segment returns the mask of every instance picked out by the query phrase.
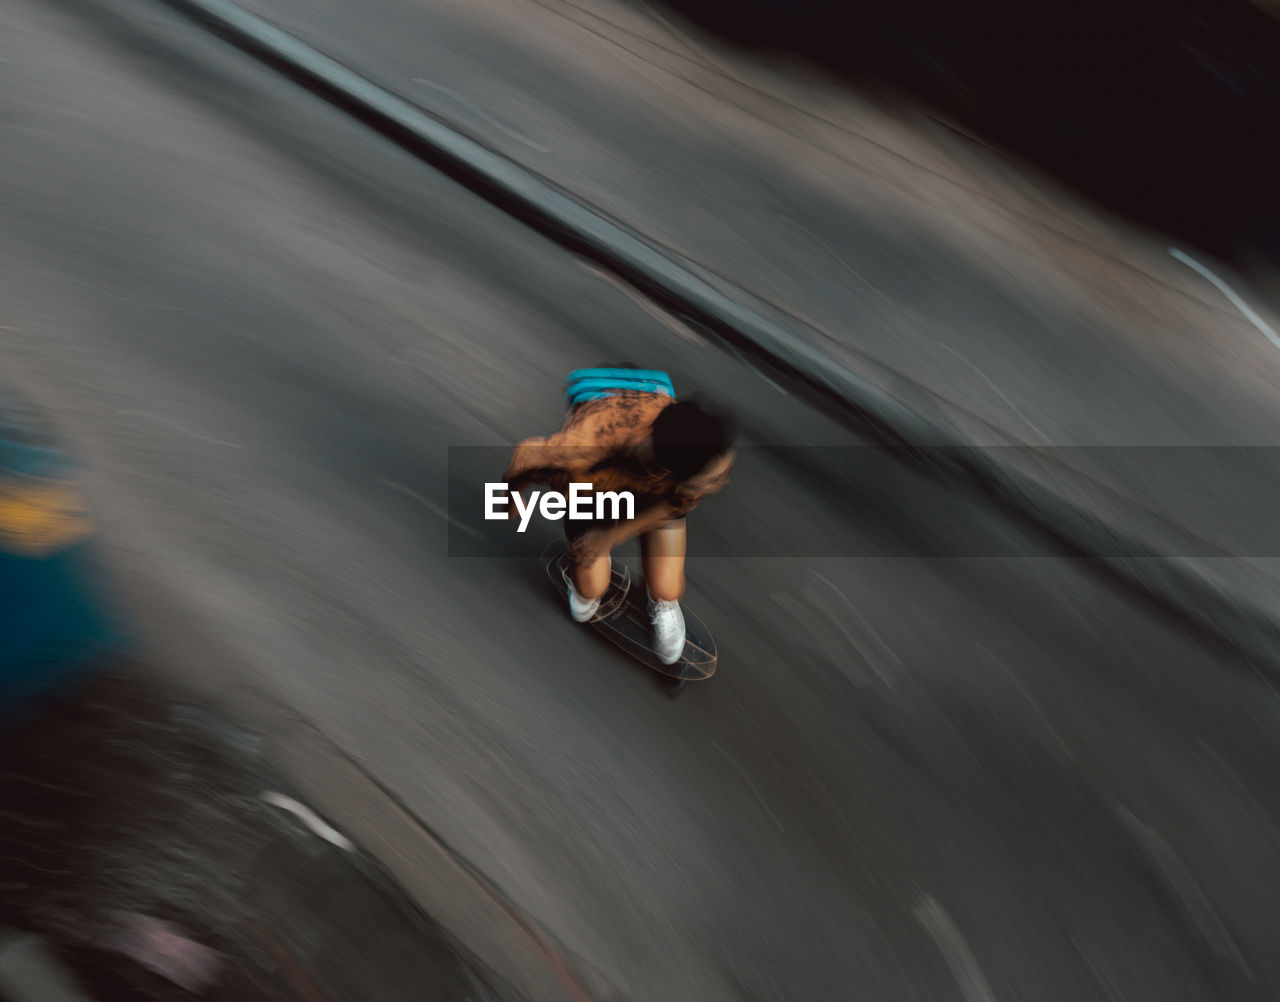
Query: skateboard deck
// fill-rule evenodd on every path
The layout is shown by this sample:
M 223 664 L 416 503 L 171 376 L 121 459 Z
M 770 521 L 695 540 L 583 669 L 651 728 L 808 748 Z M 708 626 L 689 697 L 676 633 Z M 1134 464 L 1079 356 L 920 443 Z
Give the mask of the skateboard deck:
M 596 617 L 588 623 L 601 634 L 649 668 L 666 676 L 680 686 L 685 682 L 705 680 L 715 674 L 718 658 L 715 642 L 700 619 L 682 605 L 686 628 L 686 644 L 680 660 L 668 665 L 661 662 L 652 648 L 652 633 L 642 585 L 633 589 L 629 569 L 615 559 L 613 566 L 613 578 Z M 561 604 L 567 609 L 567 597 L 569 562 L 562 541 L 553 541 L 543 552 L 542 557 L 548 578 Z

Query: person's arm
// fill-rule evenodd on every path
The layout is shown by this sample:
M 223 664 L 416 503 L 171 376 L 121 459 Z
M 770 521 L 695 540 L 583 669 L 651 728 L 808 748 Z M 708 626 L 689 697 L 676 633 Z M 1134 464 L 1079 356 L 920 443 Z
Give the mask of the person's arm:
M 736 452 L 731 450 L 715 460 L 696 476 L 682 484 L 677 491 L 677 502 L 680 506 L 680 514 L 685 513 L 698 504 L 717 493 L 728 483 L 730 473 L 736 460 Z
M 546 449 L 549 438 L 531 438 L 523 441 L 517 445 L 503 477 L 507 487 L 510 500 L 508 504 L 508 520 L 519 518 L 515 498 L 532 484 L 546 481 L 550 470 L 540 461 L 546 458 Z
M 554 478 L 566 472 L 590 468 L 600 460 L 606 451 L 597 445 L 581 444 L 577 440 L 580 436 L 560 432 L 551 436 L 525 439 L 516 446 L 503 479 L 513 491 L 527 486 L 532 483 L 556 483 Z

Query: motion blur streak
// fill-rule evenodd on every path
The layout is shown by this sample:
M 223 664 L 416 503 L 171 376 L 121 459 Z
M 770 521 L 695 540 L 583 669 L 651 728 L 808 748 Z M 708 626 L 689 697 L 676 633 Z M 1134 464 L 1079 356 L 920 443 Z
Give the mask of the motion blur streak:
M 833 460 L 867 443 L 607 282 L 566 252 L 171 10 L 142 0 L 11 0 L 0 9 L 6 140 L 0 152 L 0 348 L 6 380 L 51 417 L 97 529 L 106 595 L 129 611 L 144 648 L 1 736 L 0 966 L 33 936 L 92 999 L 190 997 L 184 988 L 118 950 L 121 916 L 222 958 L 204 997 L 253 1002 L 314 990 L 327 999 L 1018 1000 L 1262 1001 L 1280 991 L 1280 914 L 1272 889 L 1280 855 L 1280 699 L 1259 666 L 1173 626 L 1165 611 L 1113 591 L 1089 563 L 1058 558 L 986 505 L 895 463 L 865 473 Z M 1276 445 L 1280 357 L 1243 316 L 1150 236 L 880 90 L 879 98 L 787 57 L 735 47 L 705 28 L 609 0 L 589 12 L 553 1 L 255 0 L 255 11 L 390 90 L 455 116 L 486 144 L 663 245 L 745 308 L 811 323 L 807 349 L 892 391 L 924 417 L 984 447 L 1017 441 L 1030 421 L 1053 446 L 1103 445 L 1075 483 L 1082 506 L 1111 504 L 1106 487 L 1165 500 L 1152 518 L 1231 542 L 1220 516 L 1273 472 L 1207 468 L 1218 445 Z M 755 467 L 689 516 L 689 606 L 716 635 L 719 671 L 671 702 L 634 663 L 568 620 L 547 593 L 533 532 L 469 560 L 450 558 L 450 449 L 478 456 L 559 424 L 564 374 L 612 358 L 669 371 L 681 396 L 701 391 L 733 405 Z M 1270 609 L 1274 561 L 1202 557 L 1196 571 Z M 1127 446 L 1202 446 L 1196 468 L 1118 463 Z M 1267 285 L 1196 251 L 1271 325 Z M 302 817 L 260 799 L 265 789 L 305 806 L 355 848 L 319 839 Z M 5 624 L 24 625 L 24 584 L 6 593 Z

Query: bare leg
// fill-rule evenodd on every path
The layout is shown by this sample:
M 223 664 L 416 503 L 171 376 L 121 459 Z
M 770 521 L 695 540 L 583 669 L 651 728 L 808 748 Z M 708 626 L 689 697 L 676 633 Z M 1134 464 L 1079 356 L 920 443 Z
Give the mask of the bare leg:
M 611 579 L 611 558 L 607 553 L 584 565 L 572 564 L 570 570 L 570 575 L 574 588 L 580 597 L 588 601 L 604 595 L 609 587 Z
M 656 601 L 679 601 L 683 596 L 685 588 L 685 560 L 687 545 L 686 520 L 677 518 L 641 536 L 642 561 L 645 579 L 650 594 Z

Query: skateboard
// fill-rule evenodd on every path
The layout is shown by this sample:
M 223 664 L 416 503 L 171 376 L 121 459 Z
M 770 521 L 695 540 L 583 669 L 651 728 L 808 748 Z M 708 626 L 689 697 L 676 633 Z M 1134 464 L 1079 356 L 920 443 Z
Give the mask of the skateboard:
M 686 644 L 680 659 L 671 665 L 663 664 L 651 647 L 652 633 L 642 586 L 632 589 L 629 568 L 614 559 L 611 586 L 603 597 L 599 612 L 589 623 L 598 632 L 648 668 L 666 677 L 670 696 L 678 694 L 687 682 L 709 679 L 716 671 L 718 656 L 714 640 L 700 618 L 682 606 L 686 629 Z M 554 540 L 543 550 L 542 559 L 550 583 L 562 606 L 567 609 L 567 596 L 569 563 L 563 542 Z

